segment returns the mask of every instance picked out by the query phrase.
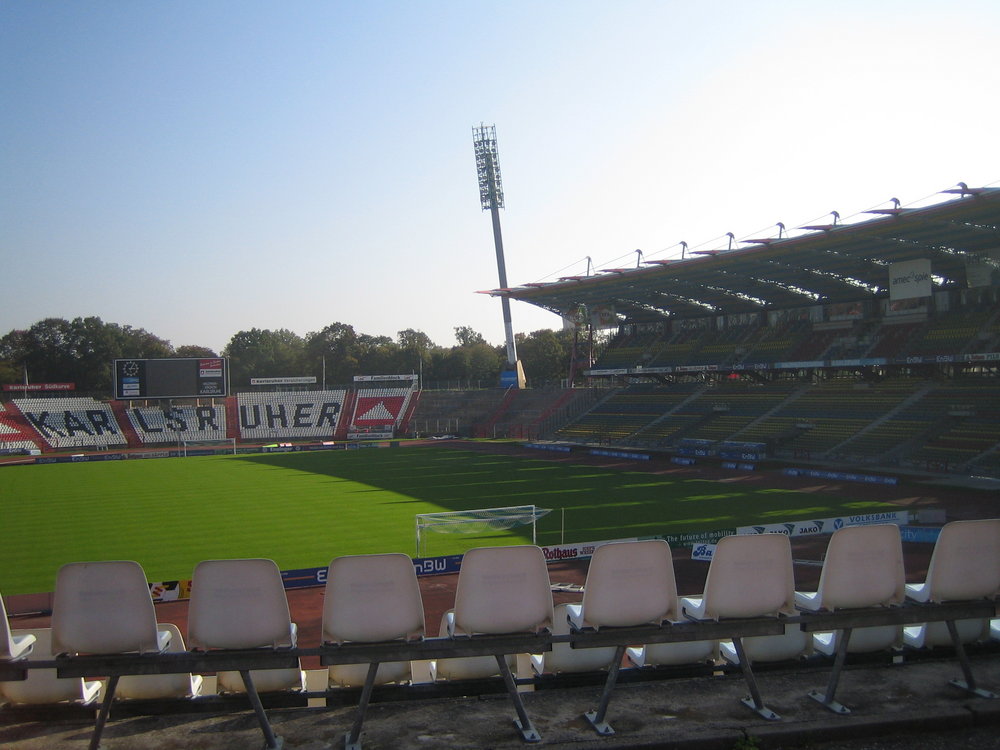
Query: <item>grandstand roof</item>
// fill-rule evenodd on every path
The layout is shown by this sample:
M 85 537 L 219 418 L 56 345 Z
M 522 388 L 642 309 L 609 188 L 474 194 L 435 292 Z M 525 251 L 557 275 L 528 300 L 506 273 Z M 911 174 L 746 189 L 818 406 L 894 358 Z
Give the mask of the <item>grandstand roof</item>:
M 930 259 L 934 291 L 967 287 L 967 260 L 985 258 L 991 250 L 1000 254 L 1000 188 L 969 188 L 963 186 L 946 192 L 959 196 L 930 206 L 918 208 L 895 207 L 868 211 L 874 218 L 850 224 L 839 223 L 836 214 L 829 225 L 800 227 L 807 232 L 798 236 L 748 240 L 729 249 L 707 251 L 697 257 L 646 262 L 644 268 L 599 270 L 598 275 L 567 277 L 551 283 L 536 283 L 486 292 L 533 304 L 560 314 L 569 314 L 583 304 L 590 311 L 603 307 L 612 308 L 621 322 L 651 322 L 674 316 L 683 317 L 741 313 L 888 297 L 889 266 L 895 262 Z

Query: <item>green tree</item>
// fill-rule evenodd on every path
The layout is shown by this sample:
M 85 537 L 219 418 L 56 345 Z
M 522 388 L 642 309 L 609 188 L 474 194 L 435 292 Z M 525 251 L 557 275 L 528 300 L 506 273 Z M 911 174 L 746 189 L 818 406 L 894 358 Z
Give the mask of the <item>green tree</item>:
M 326 382 L 331 383 L 348 383 L 355 374 L 359 374 L 358 347 L 358 337 L 353 326 L 335 321 L 319 331 L 307 334 L 305 341 L 306 356 L 308 360 L 308 369 L 318 375 L 323 369 L 323 363 L 325 360 Z
M 70 321 L 60 318 L 46 318 L 21 331 L 12 331 L 0 340 L 0 358 L 22 371 L 26 368 L 30 381 L 73 382 L 78 390 L 84 392 L 102 391 L 110 394 L 112 361 L 119 358 L 152 358 L 169 356 L 173 353 L 169 343 L 144 330 L 102 321 L 99 317 L 77 318 Z
M 481 343 L 485 343 L 484 337 L 470 327 L 466 326 L 454 327 L 455 336 L 459 346 L 463 347 Z
M 215 351 L 207 347 L 195 345 L 183 345 L 176 348 L 174 356 L 182 358 L 213 358 L 219 356 Z
M 301 374 L 305 357 L 305 341 L 296 334 L 286 329 L 272 330 L 254 328 L 248 331 L 241 331 L 235 334 L 221 353 L 229 358 L 232 382 L 235 389 L 248 386 L 251 377 L 270 377 L 293 376 Z
M 543 329 L 527 334 L 516 334 L 516 339 L 518 354 L 522 362 L 529 383 L 535 385 L 559 383 L 567 377 L 572 346 L 572 332 L 564 331 L 557 332 L 547 329 Z

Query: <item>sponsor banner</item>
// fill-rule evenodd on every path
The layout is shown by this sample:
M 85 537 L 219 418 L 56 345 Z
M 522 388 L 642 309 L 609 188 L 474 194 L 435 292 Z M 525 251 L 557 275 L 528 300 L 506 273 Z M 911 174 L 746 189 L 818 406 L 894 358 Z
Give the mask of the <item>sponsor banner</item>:
M 665 534 L 661 537 L 666 540 L 672 547 L 692 547 L 701 544 L 715 544 L 723 537 L 737 534 L 737 529 L 734 527 L 709 531 L 689 532 L 677 534 Z
M 691 560 L 712 561 L 717 544 L 702 543 L 692 547 Z
M 682 447 L 677 448 L 677 455 L 687 456 L 706 457 L 715 455 L 715 449 L 707 448 Z
M 160 602 L 173 601 L 190 598 L 191 586 L 191 580 L 157 582 L 149 583 L 150 591 L 152 598 L 154 602 Z
M 590 312 L 590 323 L 593 328 L 598 329 L 617 328 L 618 324 L 618 319 L 613 305 L 599 305 L 593 307 Z
M 1000 249 L 995 248 L 976 253 L 965 254 L 966 272 L 967 283 L 970 288 L 988 286 L 995 284 L 1000 266 Z
M 592 455 L 611 457 L 634 459 L 635 460 L 650 460 L 650 456 L 647 454 L 632 452 L 621 451 L 602 449 L 592 449 L 588 452 Z
M 932 295 L 931 264 L 930 259 L 919 259 L 915 260 L 893 263 L 888 266 L 890 300 L 899 300 L 924 297 Z
M 75 383 L 70 382 L 68 383 L 47 383 L 15 384 L 3 384 L 2 389 L 6 392 L 27 391 L 31 392 L 44 391 L 71 391 L 75 390 Z
M 749 451 L 727 450 L 720 450 L 718 456 L 723 459 L 741 461 L 739 460 L 750 461 L 758 461 L 766 457 L 763 453 L 758 453 Z
M 569 453 L 572 450 L 570 446 L 549 444 L 533 443 L 526 443 L 524 447 L 535 449 Z
M 326 585 L 328 567 L 319 567 L 281 571 L 284 589 L 304 588 L 322 586 Z M 440 557 L 422 558 L 413 558 L 412 562 L 417 576 L 437 575 L 455 573 L 459 571 L 463 555 L 449 555 Z
M 70 463 L 125 460 L 128 456 L 122 453 L 101 453 L 97 454 L 79 454 L 56 456 L 41 456 L 36 458 L 35 464 Z
M 696 463 L 695 459 L 675 456 L 676 457 L 671 458 L 671 463 L 686 466 L 693 465 Z
M 777 369 L 810 369 L 823 367 L 825 363 L 824 361 L 790 361 L 786 362 L 776 362 L 773 366 Z
M 883 524 L 896 524 L 901 526 L 908 525 L 910 514 L 906 511 L 889 512 L 853 515 L 849 516 L 791 522 L 774 523 L 737 527 L 736 533 L 740 535 L 746 535 L 770 533 L 778 533 L 793 537 L 826 534 L 832 534 L 835 530 L 848 526 L 853 526 Z
M 250 385 L 286 385 L 309 384 L 314 384 L 318 382 L 316 376 L 302 376 L 298 377 L 281 377 L 259 378 L 250 378 Z
M 216 359 L 200 359 L 198 364 L 199 370 L 199 377 L 204 378 L 222 378 L 224 373 L 223 368 L 223 361 L 220 357 Z
M 377 431 L 355 432 L 349 433 L 347 437 L 350 440 L 361 440 L 359 441 L 369 440 L 390 439 L 394 437 L 394 432 L 390 430 L 388 431 Z
M 583 559 L 589 559 L 598 547 L 611 543 L 637 541 L 637 537 L 631 538 L 563 545 L 543 546 L 542 550 L 547 562 L 558 562 L 566 560 Z
M 676 366 L 674 369 L 675 372 L 683 373 L 690 372 L 696 372 L 717 371 L 720 366 L 712 364 L 714 365 L 702 365 Z
M 592 376 L 619 375 L 624 375 L 629 374 L 629 369 L 592 369 L 585 372 L 586 374 Z
M 413 563 L 417 576 L 439 575 L 443 574 L 456 573 L 459 571 L 463 555 L 457 554 L 453 555 L 427 558 L 414 558 Z
M 177 454 L 170 451 L 152 451 L 146 452 L 128 454 L 128 459 L 143 459 L 166 458 L 173 457 L 171 456 Z
M 907 542 L 930 543 L 936 543 L 941 531 L 940 527 L 928 527 L 906 526 L 900 528 L 901 536 L 902 541 Z
M 403 375 L 357 375 L 352 378 L 356 382 L 373 382 L 396 381 L 418 381 L 419 375 L 415 374 L 405 374 Z
M 871 484 L 898 485 L 898 478 L 873 475 L 795 468 L 786 468 L 781 471 L 785 476 L 818 478 Z

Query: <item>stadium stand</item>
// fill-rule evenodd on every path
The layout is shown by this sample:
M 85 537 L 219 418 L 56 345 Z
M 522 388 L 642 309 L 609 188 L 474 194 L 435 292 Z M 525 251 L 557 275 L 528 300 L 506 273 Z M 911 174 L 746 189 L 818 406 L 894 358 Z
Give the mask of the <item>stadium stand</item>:
M 403 420 L 407 413 L 414 391 L 413 387 L 379 387 L 377 388 L 361 388 L 356 391 L 349 426 L 349 434 L 362 434 L 370 432 L 394 434 L 402 427 Z
M 244 440 L 263 441 L 285 439 L 323 438 L 332 439 L 337 431 L 343 412 L 347 390 L 329 390 L 327 391 L 263 393 L 242 393 L 237 396 L 239 435 Z
M 126 416 L 141 445 L 164 443 L 177 443 L 183 440 L 218 440 L 227 438 L 226 410 L 224 406 L 205 405 L 203 406 L 171 406 L 164 409 L 157 407 L 134 407 L 126 410 Z
M 71 397 L 67 398 L 27 398 L 15 399 L 13 403 L 44 442 L 51 448 L 62 449 L 84 448 L 99 449 L 126 445 L 126 441 L 109 404 L 87 397 Z
M 22 453 L 39 449 L 35 439 L 35 434 L 25 419 L 12 403 L 10 409 L 5 408 L 4 404 L 0 403 L 0 455 L 12 453 Z

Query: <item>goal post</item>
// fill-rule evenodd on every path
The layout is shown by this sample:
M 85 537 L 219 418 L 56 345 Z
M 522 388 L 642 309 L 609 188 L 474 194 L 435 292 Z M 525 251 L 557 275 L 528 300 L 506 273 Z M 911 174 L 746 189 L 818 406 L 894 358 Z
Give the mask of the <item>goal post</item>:
M 518 506 L 416 514 L 415 519 L 416 526 L 415 531 L 416 557 L 423 557 L 422 552 L 426 545 L 426 532 L 450 534 L 479 534 L 487 531 L 508 530 L 518 526 L 531 525 L 532 543 L 536 543 L 536 522 L 551 511 L 534 505 Z
M 201 455 L 222 454 L 236 454 L 236 438 L 221 438 L 215 439 L 189 440 L 185 439 L 181 441 L 181 455 L 185 457 Z

